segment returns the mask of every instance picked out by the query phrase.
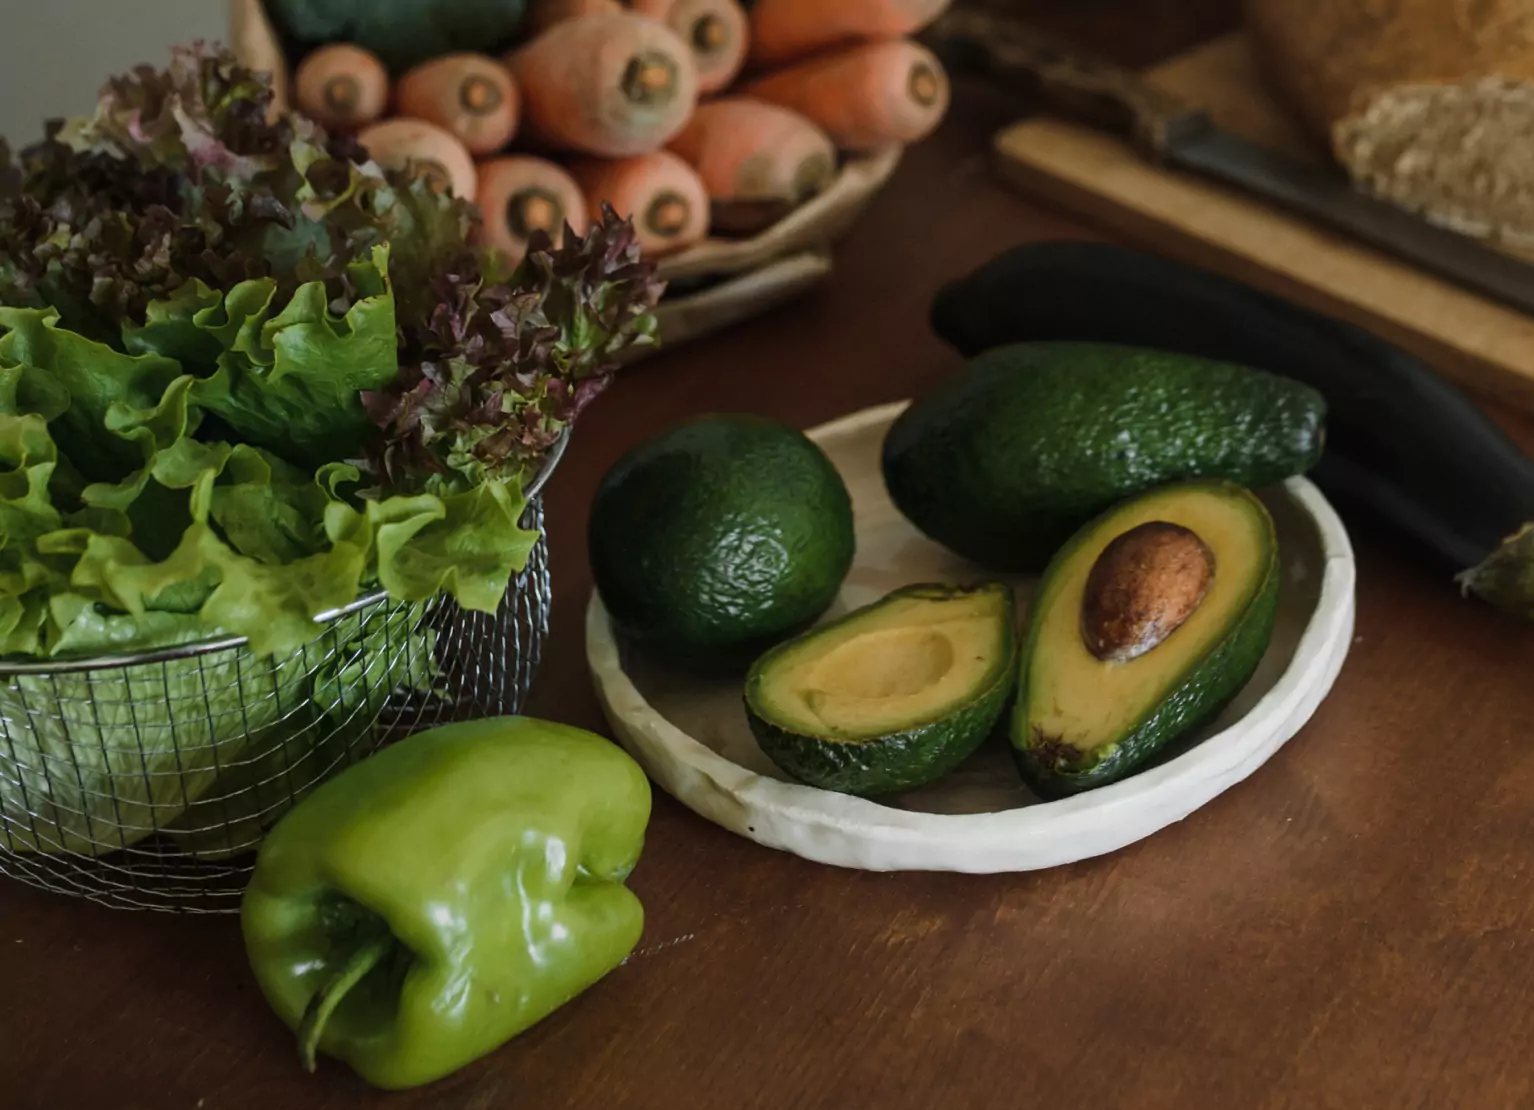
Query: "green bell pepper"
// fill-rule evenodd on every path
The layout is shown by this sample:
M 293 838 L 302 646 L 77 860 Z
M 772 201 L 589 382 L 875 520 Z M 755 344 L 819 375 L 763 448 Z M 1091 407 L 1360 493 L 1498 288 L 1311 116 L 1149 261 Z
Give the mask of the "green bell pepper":
M 448 725 L 414 735 L 341 772 L 298 804 L 267 836 L 241 906 L 246 950 L 262 991 L 281 1019 L 299 1033 L 301 1057 L 312 1071 L 316 1049 L 341 1059 L 378 1088 L 398 1089 L 434 1081 L 485 1055 L 570 1000 L 616 967 L 638 943 L 643 907 L 623 882 L 638 861 L 650 812 L 650 787 L 638 765 L 608 740 L 567 726 L 513 717 Z

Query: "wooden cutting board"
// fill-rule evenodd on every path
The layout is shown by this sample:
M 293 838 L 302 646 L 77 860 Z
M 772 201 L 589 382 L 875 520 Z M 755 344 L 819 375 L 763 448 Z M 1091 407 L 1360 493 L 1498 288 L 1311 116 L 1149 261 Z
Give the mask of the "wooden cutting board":
M 1002 131 L 995 140 L 998 172 L 1008 181 L 1153 250 L 1220 273 L 1360 325 L 1409 350 L 1470 389 L 1534 410 L 1534 318 L 1491 302 L 1229 188 L 1146 163 L 1123 140 L 1054 118 L 1039 116 Z M 1289 119 L 1264 86 L 1244 34 L 1234 34 L 1202 46 L 1150 71 L 1148 77 L 1208 111 L 1223 128 L 1300 157 L 1323 160 L 1326 153 Z

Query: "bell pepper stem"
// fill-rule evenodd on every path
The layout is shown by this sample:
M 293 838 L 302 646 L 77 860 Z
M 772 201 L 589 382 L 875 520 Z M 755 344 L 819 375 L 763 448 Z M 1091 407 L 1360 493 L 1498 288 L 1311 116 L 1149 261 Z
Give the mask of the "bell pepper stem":
M 389 952 L 394 943 L 392 936 L 385 934 L 373 939 L 355 949 L 349 959 L 336 970 L 320 987 L 310 999 L 298 1029 L 300 1059 L 305 1069 L 312 1074 L 316 1069 L 316 1059 L 319 1043 L 328 1020 L 347 995 Z

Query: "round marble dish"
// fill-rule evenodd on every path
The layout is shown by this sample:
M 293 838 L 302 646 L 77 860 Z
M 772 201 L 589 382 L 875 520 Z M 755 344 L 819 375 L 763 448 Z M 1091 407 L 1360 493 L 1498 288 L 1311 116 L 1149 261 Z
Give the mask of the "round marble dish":
M 743 716 L 740 681 L 703 679 L 656 663 L 620 640 L 597 593 L 591 597 L 586 624 L 588 661 L 598 696 L 616 736 L 661 787 L 703 817 L 745 837 L 819 862 L 872 870 L 943 870 L 985 873 L 1045 868 L 1115 851 L 1176 822 L 1255 771 L 1302 727 L 1329 691 L 1352 641 L 1355 563 L 1344 526 L 1311 482 L 1295 479 L 1262 494 L 1278 527 L 1283 575 L 1276 633 L 1257 675 L 1218 721 L 1141 772 L 1123 781 L 1064 800 L 1041 802 L 1020 782 L 1000 731 L 960 769 L 942 781 L 902 795 L 871 801 L 790 782 L 759 750 Z M 858 542 L 857 560 L 828 619 L 911 582 L 963 582 L 992 577 L 920 535 L 890 503 L 880 475 L 879 452 L 886 429 L 905 406 L 899 403 L 854 414 L 810 432 L 845 478 L 854 504 Z M 1020 612 L 1025 612 L 1034 579 L 1014 578 Z

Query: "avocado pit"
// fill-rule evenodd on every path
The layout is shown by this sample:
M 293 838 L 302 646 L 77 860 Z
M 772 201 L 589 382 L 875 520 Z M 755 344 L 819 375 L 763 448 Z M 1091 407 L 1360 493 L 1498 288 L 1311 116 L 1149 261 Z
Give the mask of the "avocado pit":
M 1087 577 L 1081 612 L 1081 636 L 1088 651 L 1101 662 L 1124 663 L 1139 657 L 1158 647 L 1196 612 L 1208 592 L 1215 573 L 1215 557 L 1206 543 L 1191 529 L 1164 521 L 1149 521 L 1119 535 L 1106 546 Z

